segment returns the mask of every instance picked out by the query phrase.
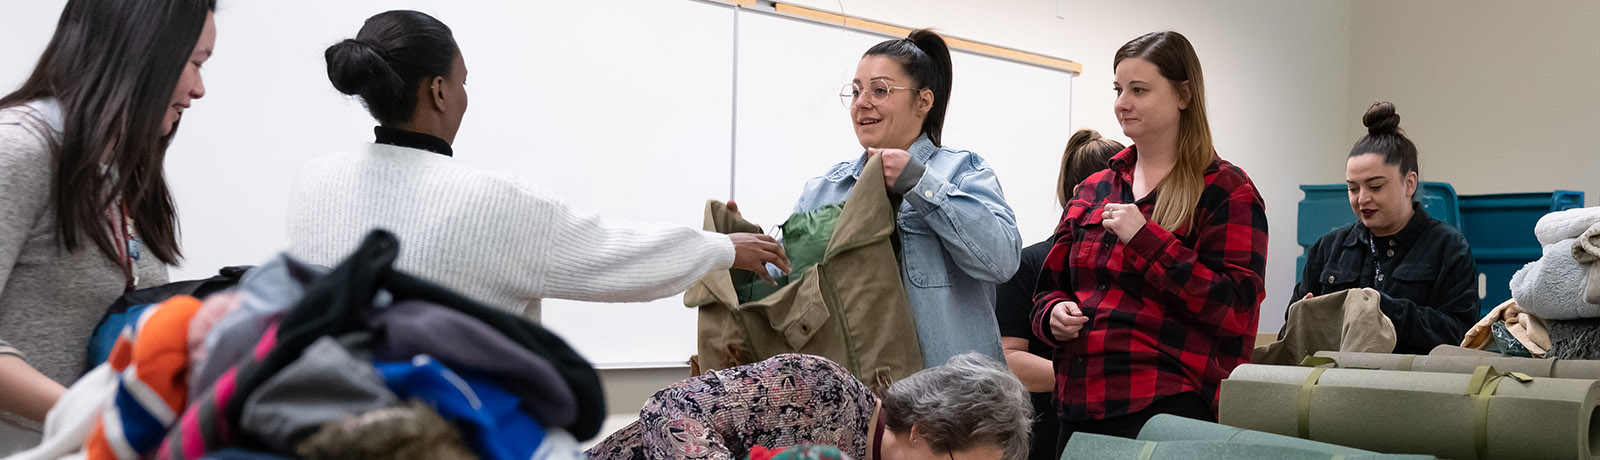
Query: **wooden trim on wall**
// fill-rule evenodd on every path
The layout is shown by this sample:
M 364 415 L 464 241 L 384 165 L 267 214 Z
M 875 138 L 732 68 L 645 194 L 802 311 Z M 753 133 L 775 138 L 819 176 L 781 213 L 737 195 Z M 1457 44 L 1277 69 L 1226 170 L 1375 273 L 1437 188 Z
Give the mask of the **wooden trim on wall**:
M 913 29 L 846 15 L 770 0 L 699 0 L 742 8 L 756 8 L 769 3 L 773 11 L 781 15 L 827 24 L 839 25 L 848 28 L 891 37 L 906 37 Z M 1082 73 L 1082 64 L 1069 60 L 945 35 L 947 45 L 952 48 L 974 53 L 1068 72 L 1078 75 Z

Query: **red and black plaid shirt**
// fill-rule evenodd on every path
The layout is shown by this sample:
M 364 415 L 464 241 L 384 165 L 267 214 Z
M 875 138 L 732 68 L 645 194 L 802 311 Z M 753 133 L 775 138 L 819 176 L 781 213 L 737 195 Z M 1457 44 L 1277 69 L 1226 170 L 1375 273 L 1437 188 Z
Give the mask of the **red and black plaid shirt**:
M 1109 169 L 1090 176 L 1064 211 L 1053 246 L 1040 273 L 1033 318 L 1034 334 L 1055 346 L 1056 402 L 1060 416 L 1069 421 L 1099 420 L 1141 411 L 1159 398 L 1192 391 L 1212 401 L 1213 411 L 1220 382 L 1236 367 L 1249 361 L 1257 329 L 1259 306 L 1265 295 L 1264 278 L 1268 239 L 1263 199 L 1244 171 L 1216 156 L 1204 175 L 1205 186 L 1192 221 L 1175 234 L 1150 221 L 1125 245 L 1101 224 L 1104 204 L 1133 202 L 1132 184 L 1137 147 L 1132 147 L 1111 158 Z M 1077 338 L 1060 344 L 1050 332 L 1048 308 L 1061 301 L 1076 301 L 1088 320 Z M 1149 220 L 1155 204 L 1155 192 L 1135 203 Z

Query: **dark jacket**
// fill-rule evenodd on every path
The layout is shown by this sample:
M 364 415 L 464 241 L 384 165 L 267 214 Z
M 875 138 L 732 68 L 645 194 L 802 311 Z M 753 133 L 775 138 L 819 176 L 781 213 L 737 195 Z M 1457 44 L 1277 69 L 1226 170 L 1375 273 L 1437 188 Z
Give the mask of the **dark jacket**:
M 1429 216 L 1417 203 L 1413 203 L 1414 215 L 1399 233 L 1386 237 L 1376 237 L 1359 221 L 1324 235 L 1308 252 L 1302 279 L 1290 301 L 1297 301 L 1307 294 L 1322 295 L 1353 288 L 1371 287 L 1382 294 L 1381 310 L 1394 323 L 1397 339 L 1394 354 L 1425 354 L 1439 344 L 1458 344 L 1479 314 L 1479 299 L 1476 280 L 1478 272 L 1468 244 L 1457 230 Z

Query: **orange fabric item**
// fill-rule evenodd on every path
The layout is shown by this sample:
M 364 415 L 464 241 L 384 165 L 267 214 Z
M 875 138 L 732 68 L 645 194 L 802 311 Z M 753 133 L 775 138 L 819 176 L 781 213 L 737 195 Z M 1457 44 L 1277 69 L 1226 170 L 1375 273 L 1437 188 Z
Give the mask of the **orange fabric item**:
M 119 374 L 118 395 L 126 394 L 132 398 L 118 398 L 106 408 L 106 416 L 100 417 L 86 442 L 85 451 L 89 460 L 135 460 L 154 450 L 186 405 L 189 361 L 188 338 L 190 323 L 202 305 L 199 299 L 178 295 L 153 308 L 137 321 L 122 330 L 106 363 Z M 147 426 L 150 419 L 162 426 Z

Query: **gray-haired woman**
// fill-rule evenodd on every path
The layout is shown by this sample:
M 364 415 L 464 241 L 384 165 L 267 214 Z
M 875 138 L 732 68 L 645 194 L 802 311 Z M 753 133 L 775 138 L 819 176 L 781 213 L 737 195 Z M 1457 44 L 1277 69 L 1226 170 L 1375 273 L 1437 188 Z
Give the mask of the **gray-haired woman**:
M 590 459 L 744 459 L 753 447 L 782 448 L 804 443 L 831 445 L 858 459 L 1023 459 L 1027 454 L 1032 410 L 1026 389 L 1003 365 L 975 352 L 951 357 L 946 364 L 926 369 L 891 385 L 880 399 L 840 366 L 822 357 L 793 354 L 780 355 L 758 363 L 709 373 L 678 382 L 652 396 L 641 411 L 639 420 L 615 433 L 589 451 Z

